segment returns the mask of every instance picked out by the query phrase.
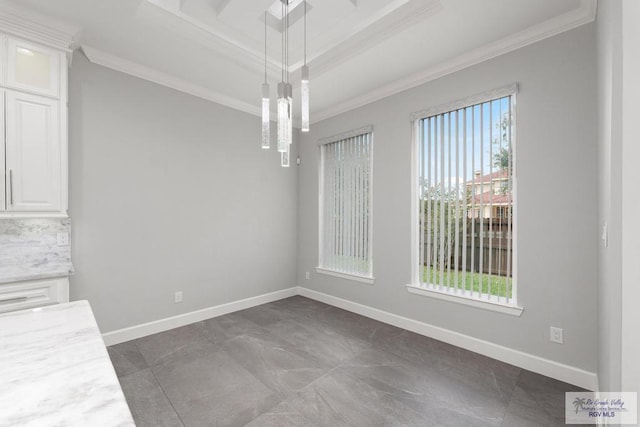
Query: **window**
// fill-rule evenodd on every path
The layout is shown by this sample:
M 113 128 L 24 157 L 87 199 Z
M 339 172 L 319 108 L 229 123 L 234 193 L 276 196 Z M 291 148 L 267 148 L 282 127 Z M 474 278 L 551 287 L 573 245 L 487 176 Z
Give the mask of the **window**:
M 495 305 L 516 306 L 516 291 L 514 269 L 515 242 L 513 236 L 515 217 L 515 163 L 514 112 L 516 85 L 414 115 L 415 147 L 415 207 L 416 211 L 414 245 L 414 279 L 409 291 L 422 290 L 461 298 L 452 298 L 458 301 L 462 299 L 488 302 Z
M 367 127 L 320 141 L 321 158 L 320 169 L 320 192 L 319 263 L 318 272 L 336 275 L 366 282 L 372 283 L 371 197 L 372 135 L 372 127 Z
M 509 208 L 506 206 L 497 206 L 496 209 L 496 213 L 495 217 L 498 218 L 503 219 L 508 217 L 509 213 Z

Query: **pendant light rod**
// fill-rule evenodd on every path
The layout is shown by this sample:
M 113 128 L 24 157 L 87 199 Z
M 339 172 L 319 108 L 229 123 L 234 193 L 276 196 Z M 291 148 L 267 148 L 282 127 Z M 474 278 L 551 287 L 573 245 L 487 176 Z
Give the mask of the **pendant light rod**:
M 264 18 L 264 47 L 265 45 L 264 52 L 265 52 L 264 59 L 264 71 L 265 81 L 263 82 L 267 83 L 267 11 L 265 11 Z
M 287 1 L 284 6 L 285 20 L 284 38 L 285 58 L 285 66 L 287 67 L 284 72 L 286 78 L 286 82 L 289 83 L 289 2 Z
M 309 69 L 307 65 L 307 25 L 307 4 L 306 0 L 304 0 L 304 64 L 301 69 L 301 82 L 300 86 L 301 102 L 301 132 L 309 132 Z
M 280 39 L 280 47 L 282 50 L 281 55 L 282 53 L 282 69 L 280 72 L 281 79 L 280 80 L 284 81 L 284 0 L 282 3 L 282 20 L 280 21 L 282 26 L 282 36 Z

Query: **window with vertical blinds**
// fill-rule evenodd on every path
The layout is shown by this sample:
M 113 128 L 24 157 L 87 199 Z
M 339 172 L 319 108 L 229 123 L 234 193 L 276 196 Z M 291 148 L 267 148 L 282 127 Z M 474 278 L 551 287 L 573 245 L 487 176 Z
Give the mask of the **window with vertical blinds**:
M 321 158 L 320 171 L 320 187 L 319 272 L 332 273 L 341 273 L 348 276 L 372 278 L 372 245 L 371 234 L 372 226 L 371 203 L 372 127 L 367 127 L 320 141 Z
M 424 289 L 506 305 L 516 305 L 516 293 L 514 267 L 515 237 L 515 163 L 514 112 L 516 85 L 429 111 L 414 117 L 417 163 L 417 184 L 416 204 L 417 212 L 416 262 L 417 272 L 415 281 Z

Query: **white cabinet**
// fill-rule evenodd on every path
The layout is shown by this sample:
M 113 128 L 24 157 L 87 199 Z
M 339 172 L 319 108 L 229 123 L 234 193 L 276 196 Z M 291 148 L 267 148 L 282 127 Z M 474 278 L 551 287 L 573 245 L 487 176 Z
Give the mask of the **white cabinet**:
M 24 281 L 0 284 L 0 313 L 25 309 L 59 303 L 69 302 L 69 282 L 67 277 L 62 278 L 54 278 Z
M 12 91 L 5 91 L 5 161 L 8 177 L 5 194 L 8 199 L 5 203 L 7 211 L 28 212 L 60 212 L 61 202 L 61 162 L 59 100 Z
M 35 44 L 13 38 L 7 38 L 6 60 L 7 66 L 7 72 L 6 83 L 8 87 L 42 94 L 57 97 L 60 95 L 60 66 L 62 53 L 58 51 Z
M 68 191 L 67 129 L 66 56 L 61 51 L 0 34 L 0 69 L 4 70 L 0 76 L 0 170 L 0 217 L 39 216 L 66 216 Z

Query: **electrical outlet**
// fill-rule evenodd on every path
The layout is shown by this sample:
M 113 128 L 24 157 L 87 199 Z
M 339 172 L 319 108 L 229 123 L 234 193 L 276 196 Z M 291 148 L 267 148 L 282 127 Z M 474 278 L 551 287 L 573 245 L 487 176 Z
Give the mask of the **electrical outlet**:
M 306 280 L 309 280 L 310 278 L 310 272 L 306 272 L 305 275 Z
M 57 234 L 57 246 L 68 246 L 69 244 L 69 233 L 67 232 L 60 232 L 58 233 Z
M 174 295 L 174 303 L 181 303 L 183 300 L 183 295 L 182 291 L 176 291 Z
M 562 328 L 554 327 L 550 327 L 550 341 L 556 343 L 563 344 L 563 330 Z

